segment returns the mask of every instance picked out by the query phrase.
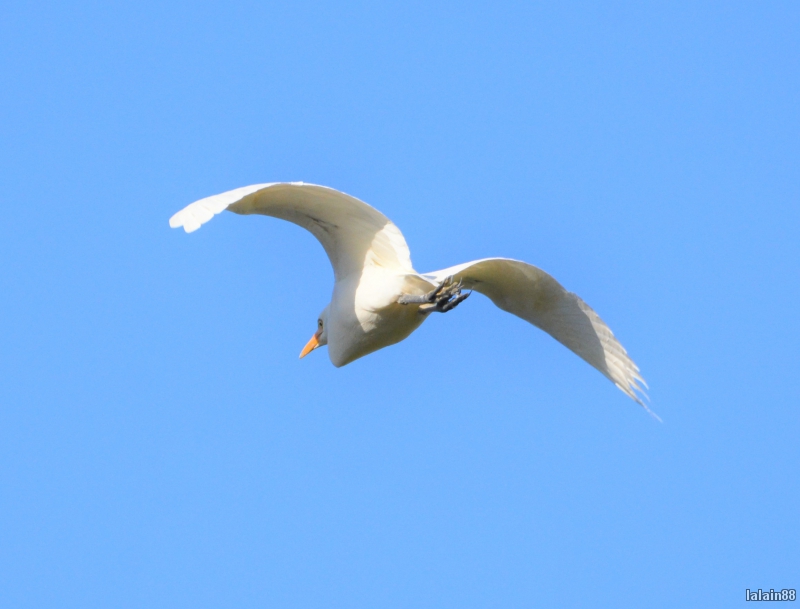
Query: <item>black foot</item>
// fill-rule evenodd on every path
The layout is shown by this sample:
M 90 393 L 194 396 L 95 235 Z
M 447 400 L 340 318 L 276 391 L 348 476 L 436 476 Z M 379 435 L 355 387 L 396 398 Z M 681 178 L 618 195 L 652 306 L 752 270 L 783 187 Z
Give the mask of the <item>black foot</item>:
M 420 313 L 427 314 L 435 311 L 444 313 L 450 311 L 467 298 L 472 292 L 461 293 L 462 282 L 454 283 L 452 277 L 446 277 L 435 289 L 428 293 L 420 296 L 403 295 L 398 298 L 397 302 L 400 304 L 422 304 L 419 308 Z

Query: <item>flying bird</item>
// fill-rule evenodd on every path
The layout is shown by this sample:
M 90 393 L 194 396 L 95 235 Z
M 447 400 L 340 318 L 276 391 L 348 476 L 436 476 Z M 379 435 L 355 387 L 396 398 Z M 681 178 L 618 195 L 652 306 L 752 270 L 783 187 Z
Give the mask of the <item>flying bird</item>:
M 382 213 L 356 198 L 331 188 L 299 182 L 259 184 L 243 187 L 196 201 L 172 216 L 169 226 L 192 232 L 226 209 L 241 215 L 260 214 L 290 221 L 310 231 L 321 243 L 332 264 L 335 280 L 331 301 L 320 314 L 315 333 L 300 353 L 301 358 L 321 346 L 327 345 L 331 362 L 338 367 L 405 339 L 434 313 L 445 313 L 454 309 L 475 291 L 484 294 L 498 307 L 523 319 L 549 334 L 601 372 L 623 392 L 650 412 L 642 399 L 646 385 L 633 361 L 605 323 L 581 298 L 565 289 L 549 274 L 527 263 L 507 258 L 486 258 L 427 273 L 418 273 L 412 266 L 409 249 L 400 230 Z

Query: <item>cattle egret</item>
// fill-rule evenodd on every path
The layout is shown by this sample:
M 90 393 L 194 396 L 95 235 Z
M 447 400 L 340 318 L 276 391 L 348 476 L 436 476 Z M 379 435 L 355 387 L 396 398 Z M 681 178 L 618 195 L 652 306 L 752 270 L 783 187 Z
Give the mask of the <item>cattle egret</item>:
M 484 294 L 497 306 L 527 321 L 549 334 L 601 372 L 624 393 L 649 411 L 639 395 L 646 398 L 643 387 L 647 387 L 636 366 L 608 327 L 582 299 L 565 289 L 552 277 L 540 269 L 524 262 L 503 258 L 483 259 L 428 273 L 418 273 L 413 268 L 408 247 L 400 230 L 383 214 L 360 200 L 331 188 L 299 182 L 250 185 L 196 201 L 170 218 L 170 227 L 183 227 L 188 234 L 225 210 L 245 215 L 260 214 L 290 221 L 308 230 L 320 241 L 332 264 L 335 280 L 331 301 L 320 314 L 315 332 L 300 354 L 301 358 L 321 346 L 327 345 L 331 363 L 339 367 L 406 338 L 434 312 L 449 312 L 475 291 Z

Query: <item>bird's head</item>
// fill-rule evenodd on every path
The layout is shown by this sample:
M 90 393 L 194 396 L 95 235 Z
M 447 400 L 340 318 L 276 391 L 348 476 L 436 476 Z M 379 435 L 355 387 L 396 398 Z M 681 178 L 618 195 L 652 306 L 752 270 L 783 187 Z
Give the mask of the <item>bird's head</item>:
M 327 345 L 328 339 L 327 332 L 329 304 L 320 314 L 317 324 L 317 329 L 315 333 L 302 350 L 299 357 L 302 358 L 315 349 L 321 346 Z

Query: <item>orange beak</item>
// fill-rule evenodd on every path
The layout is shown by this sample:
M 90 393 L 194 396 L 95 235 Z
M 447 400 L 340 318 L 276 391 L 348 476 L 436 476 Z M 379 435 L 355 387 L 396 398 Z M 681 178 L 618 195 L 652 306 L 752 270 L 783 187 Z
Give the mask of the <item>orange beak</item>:
M 316 332 L 312 337 L 305 346 L 301 352 L 299 357 L 301 359 L 309 353 L 319 347 L 320 345 L 318 340 L 320 332 Z

